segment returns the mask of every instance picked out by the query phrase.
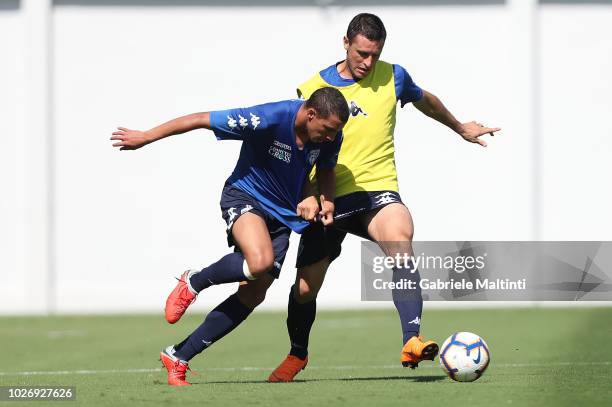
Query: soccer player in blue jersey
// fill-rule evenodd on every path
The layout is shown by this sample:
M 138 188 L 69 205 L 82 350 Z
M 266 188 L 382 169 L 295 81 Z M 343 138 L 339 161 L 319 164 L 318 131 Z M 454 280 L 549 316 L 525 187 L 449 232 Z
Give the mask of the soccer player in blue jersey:
M 289 382 L 307 365 L 309 336 L 316 314 L 316 297 L 331 262 L 340 255 L 342 240 L 349 233 L 377 242 L 388 256 L 412 254 L 413 224 L 411 214 L 400 198 L 395 165 L 394 136 L 397 104 L 405 105 L 411 103 L 421 112 L 450 128 L 466 141 L 486 146 L 481 136 L 495 132 L 499 128 L 489 128 L 475 122 L 461 123 L 451 114 L 437 97 L 416 85 L 406 70 L 401 66 L 379 60 L 386 39 L 386 31 L 380 18 L 372 14 L 362 13 L 353 18 L 344 37 L 345 59 L 324 69 L 298 87 L 299 95 L 307 98 L 319 88 L 331 86 L 342 92 L 351 107 L 351 117 L 343 130 L 344 138 L 336 169 L 335 221 L 333 226 L 324 229 L 322 225 L 314 224 L 302 234 L 297 262 L 298 271 L 295 284 L 289 295 L 287 326 L 291 346 L 288 356 L 269 377 L 270 382 Z M 434 360 L 439 346 L 433 341 L 422 340 L 420 333 L 423 301 L 419 290 L 393 290 L 393 299 L 400 318 L 403 339 L 400 360 L 403 366 L 414 368 L 423 360 Z M 394 270 L 394 279 L 419 280 L 418 272 L 412 273 L 414 266 Z M 313 208 L 318 207 L 314 196 L 309 201 Z
M 173 385 L 190 385 L 186 380 L 187 364 L 192 358 L 226 335 L 247 318 L 256 306 L 263 301 L 267 289 L 278 276 L 288 248 L 291 230 L 301 233 L 315 216 L 300 205 L 307 175 L 316 163 L 318 184 L 321 189 L 321 222 L 327 225 L 333 222 L 335 182 L 334 169 L 342 141 L 341 131 L 349 116 L 348 105 L 341 93 L 334 88 L 324 88 L 317 91 L 307 100 L 291 100 L 243 108 L 192 114 L 175 119 L 145 132 L 120 127 L 110 139 L 117 141 L 112 146 L 127 150 L 136 149 L 162 138 L 200 128 L 211 129 L 219 140 L 242 140 L 242 147 L 236 167 L 226 182 L 221 197 L 222 215 L 227 224 L 228 245 L 236 249 L 202 270 L 189 270 L 182 274 L 177 285 L 166 301 L 166 318 L 169 323 L 177 322 L 199 292 L 213 285 L 243 281 L 236 292 L 211 311 L 200 326 L 179 344 L 165 348 L 161 353 L 161 359 L 168 372 L 168 384 Z

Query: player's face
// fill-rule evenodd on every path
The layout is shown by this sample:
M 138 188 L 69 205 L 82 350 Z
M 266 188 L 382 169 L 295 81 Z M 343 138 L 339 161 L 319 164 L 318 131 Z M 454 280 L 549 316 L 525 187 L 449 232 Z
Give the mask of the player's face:
M 335 115 L 330 115 L 329 117 L 325 118 L 320 117 L 314 109 L 310 109 L 308 113 L 307 129 L 309 140 L 316 143 L 329 142 L 333 141 L 338 133 L 343 129 L 344 123 Z
M 350 43 L 346 35 L 344 38 L 344 46 L 347 53 L 346 62 L 349 70 L 354 79 L 361 79 L 368 75 L 371 70 L 380 57 L 384 45 L 384 41 L 371 41 L 361 34 L 357 34 Z

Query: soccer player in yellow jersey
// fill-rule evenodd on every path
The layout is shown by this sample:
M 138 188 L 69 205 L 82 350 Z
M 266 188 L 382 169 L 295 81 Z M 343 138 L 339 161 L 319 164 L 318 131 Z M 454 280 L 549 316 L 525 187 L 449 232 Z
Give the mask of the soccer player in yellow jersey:
M 335 170 L 336 176 L 335 227 L 324 228 L 321 223 L 315 223 L 302 234 L 298 253 L 296 282 L 290 291 L 287 324 L 291 345 L 289 356 L 268 376 L 270 382 L 289 382 L 305 367 L 308 361 L 308 339 L 316 312 L 316 297 L 331 262 L 341 253 L 341 243 L 348 232 L 379 243 L 384 252 L 390 256 L 412 254 L 413 222 L 408 208 L 403 204 L 399 194 L 395 164 L 393 135 L 395 124 L 397 103 L 411 103 L 424 114 L 447 126 L 468 142 L 486 146 L 480 136 L 497 132 L 500 128 L 489 128 L 475 122 L 461 123 L 449 112 L 437 97 L 417 86 L 403 67 L 379 60 L 386 39 L 386 31 L 380 18 L 372 14 L 362 13 L 353 18 L 344 37 L 345 59 L 319 72 L 298 88 L 298 94 L 306 98 L 319 88 L 327 86 L 335 87 L 344 95 L 350 106 L 351 116 L 344 129 L 344 141 Z M 419 335 L 423 302 L 419 291 L 411 296 L 394 292 L 393 298 L 400 317 L 403 335 L 403 345 L 400 358 L 403 366 L 414 368 L 423 360 L 434 360 L 439 346 L 433 341 L 424 341 Z M 319 208 L 314 192 L 298 206 L 304 216 L 313 220 Z M 394 278 L 418 279 L 418 272 L 412 274 L 409 269 L 394 269 Z

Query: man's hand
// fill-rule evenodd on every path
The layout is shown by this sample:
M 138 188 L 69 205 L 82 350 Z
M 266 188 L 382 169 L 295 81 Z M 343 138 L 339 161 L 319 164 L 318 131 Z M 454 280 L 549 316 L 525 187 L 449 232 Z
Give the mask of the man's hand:
M 299 203 L 297 207 L 296 214 L 304 219 L 308 221 L 314 221 L 319 213 L 319 204 L 314 196 L 308 196 Z
M 327 200 L 322 193 L 320 196 L 321 207 L 321 211 L 319 213 L 320 219 L 324 226 L 327 226 L 332 224 L 334 220 L 333 218 L 335 207 L 334 202 Z
M 110 140 L 114 140 L 118 141 L 111 146 L 116 147 L 120 147 L 120 150 L 134 150 L 140 148 L 149 143 L 153 141 L 148 137 L 146 132 L 141 131 L 137 130 L 132 130 L 122 127 L 118 127 L 118 130 L 112 133 Z
M 467 123 L 463 123 L 461 126 L 461 130 L 459 133 L 465 140 L 469 142 L 478 144 L 486 148 L 487 143 L 479 138 L 480 136 L 488 134 L 494 137 L 494 133 L 502 129 L 499 128 L 490 128 L 483 125 L 474 121 Z

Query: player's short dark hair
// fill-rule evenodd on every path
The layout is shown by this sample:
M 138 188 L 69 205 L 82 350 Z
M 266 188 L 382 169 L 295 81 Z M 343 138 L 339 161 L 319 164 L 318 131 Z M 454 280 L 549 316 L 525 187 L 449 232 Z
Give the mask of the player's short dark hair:
M 335 88 L 329 87 L 325 87 L 316 90 L 305 103 L 305 107 L 315 109 L 322 118 L 327 118 L 331 115 L 335 115 L 344 123 L 346 123 L 349 117 L 348 103 L 340 91 Z
M 386 30 L 382 21 L 378 16 L 368 13 L 360 13 L 353 18 L 349 24 L 346 35 L 350 43 L 359 33 L 371 41 L 385 41 L 386 37 Z

